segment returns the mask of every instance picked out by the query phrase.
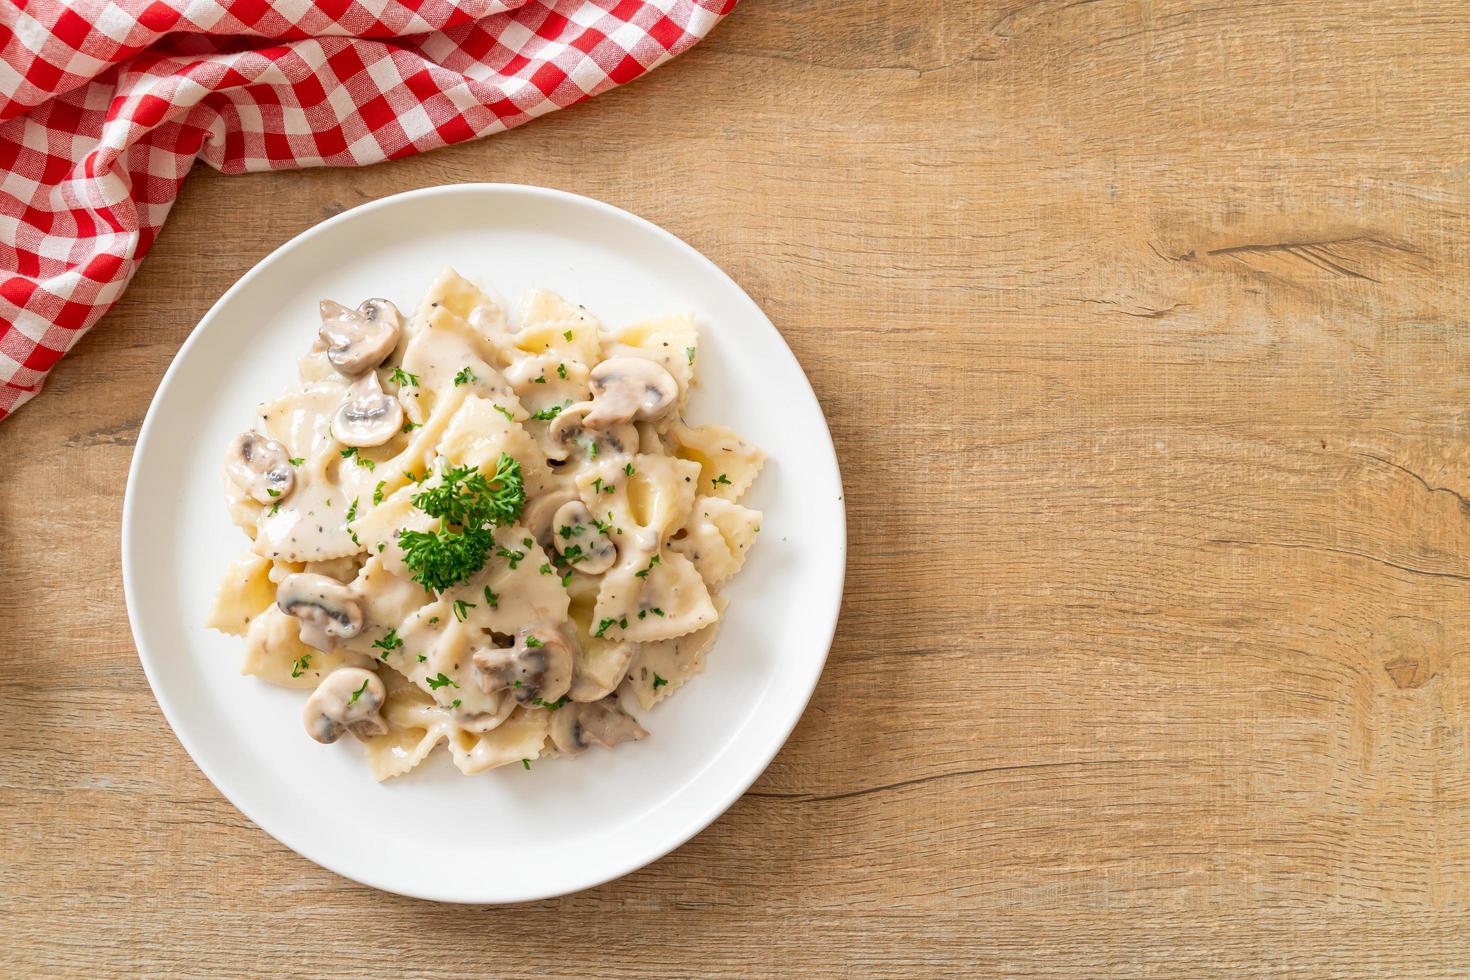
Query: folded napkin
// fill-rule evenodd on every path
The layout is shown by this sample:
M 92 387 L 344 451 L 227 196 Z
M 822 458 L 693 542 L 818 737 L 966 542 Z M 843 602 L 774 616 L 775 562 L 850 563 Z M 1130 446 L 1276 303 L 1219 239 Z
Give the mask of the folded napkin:
M 41 0 L 16 7 L 0 0 L 0 420 L 38 393 L 47 373 L 121 294 L 154 240 L 196 158 L 226 173 L 313 166 L 362 165 L 496 133 L 636 78 L 696 44 L 735 4 L 736 0 L 151 0 Z

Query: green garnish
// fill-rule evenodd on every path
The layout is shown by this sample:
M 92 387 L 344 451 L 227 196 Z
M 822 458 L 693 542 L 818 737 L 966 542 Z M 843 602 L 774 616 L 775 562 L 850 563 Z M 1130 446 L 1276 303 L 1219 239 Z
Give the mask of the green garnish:
M 489 608 L 493 609 L 498 608 L 498 596 L 491 590 L 489 586 L 485 586 L 483 592 L 485 600 Z
M 510 550 L 502 546 L 496 550 L 497 556 L 507 559 L 510 570 L 515 570 L 519 561 L 524 559 L 525 556 L 523 552 Z
M 443 483 L 414 495 L 412 505 L 442 522 L 438 531 L 404 530 L 398 540 L 414 579 L 428 589 L 442 591 L 465 580 L 483 568 L 495 543 L 491 527 L 512 524 L 520 515 L 526 501 L 521 466 L 511 455 L 501 452 L 494 475 L 488 478 L 474 466 L 445 469 Z
M 691 365 L 694 363 L 696 351 L 696 347 L 686 347 L 686 356 L 689 364 Z
M 526 646 L 529 648 L 539 648 L 543 646 L 543 642 L 533 635 L 528 635 L 526 639 Z
M 390 376 L 390 380 L 402 386 L 419 386 L 419 380 L 416 375 L 405 371 L 400 367 L 396 367 Z
M 383 638 L 373 643 L 372 646 L 381 649 L 386 652 L 382 655 L 386 659 L 387 652 L 403 647 L 403 641 L 397 635 L 396 628 L 390 628 Z
M 270 497 L 277 498 L 281 496 L 282 492 L 278 490 L 271 488 L 267 488 L 267 492 Z
M 357 447 L 349 447 L 340 451 L 339 455 L 343 458 L 352 458 L 357 465 L 369 469 L 371 472 L 375 467 L 375 461 L 359 455 Z
M 573 338 L 573 334 L 572 330 L 567 330 L 562 334 L 567 341 L 571 341 Z
M 668 684 L 667 680 L 663 678 L 655 672 L 652 686 L 654 690 L 658 689 L 660 687 Z
M 549 421 L 554 419 L 562 412 L 562 407 L 554 405 L 531 414 L 530 418 L 536 420 Z
M 538 570 L 540 574 L 547 575 L 555 574 L 552 566 L 548 563 L 543 563 Z
M 469 366 L 465 366 L 454 376 L 453 381 L 454 386 L 459 386 L 477 381 L 477 377 L 473 372 Z
M 267 514 L 268 517 L 273 517 L 279 512 L 280 502 L 276 501 L 272 506 L 270 510 Z
M 599 450 L 597 442 L 592 440 L 587 443 L 587 451 L 589 460 L 597 458 Z
M 380 481 L 375 487 L 373 495 L 373 502 L 375 506 L 381 503 L 384 495 L 383 491 L 386 485 L 386 481 Z
M 565 588 L 572 579 L 574 572 L 573 570 L 569 570 L 560 578 L 561 585 Z
M 634 475 L 635 471 L 634 465 L 630 462 L 625 464 L 624 471 L 626 475 L 630 476 Z
M 426 682 L 432 691 L 448 686 L 452 686 L 457 689 L 461 686 L 452 679 L 447 677 L 443 672 L 439 672 L 435 677 L 426 678 Z
M 716 487 L 723 485 L 731 485 L 732 481 L 729 480 L 726 474 L 722 473 L 716 478 L 712 479 L 712 485 Z
M 349 700 L 349 705 L 354 704 L 361 696 L 365 691 L 369 684 L 371 679 L 369 678 L 364 680 L 363 684 L 351 696 Z
M 635 577 L 644 578 L 651 571 L 653 567 L 661 563 L 661 559 L 659 555 L 655 554 L 650 559 L 647 567 L 635 573 Z
M 533 379 L 533 383 L 543 384 L 547 383 L 546 379 L 543 375 Z
M 454 601 L 452 606 L 453 612 L 457 620 L 461 622 L 465 622 L 467 615 L 467 609 L 475 607 L 475 604 L 469 603 L 462 599 Z
M 616 624 L 617 620 L 610 618 L 603 618 L 600 622 L 596 631 L 592 634 L 594 638 L 602 638 L 608 628 Z
M 611 523 L 598 520 L 594 516 L 591 520 L 593 525 L 600 533 L 607 534 L 611 527 Z M 611 514 L 609 514 L 609 518 L 611 518 Z
M 301 677 L 305 670 L 309 669 L 312 655 L 307 653 L 293 661 L 291 668 L 291 677 L 296 678 Z
M 511 411 L 496 403 L 493 407 L 496 411 L 500 413 L 509 421 L 514 421 L 514 416 Z
M 304 459 L 299 457 L 293 457 L 289 459 L 290 464 L 294 466 L 299 466 L 304 463 Z
M 359 502 L 358 498 L 354 498 L 345 516 L 345 523 L 349 524 L 355 521 Z
M 417 657 L 417 662 L 421 663 L 426 661 L 427 659 L 426 655 L 418 654 Z
M 402 434 L 407 434 L 417 427 L 421 427 L 421 423 L 415 423 L 411 421 L 406 421 L 401 430 Z
M 558 710 L 571 700 L 569 695 L 564 695 L 554 702 L 547 702 L 538 697 L 533 700 L 532 704 L 552 712 Z
M 559 363 L 557 366 L 557 373 L 560 379 L 567 379 L 567 371 L 564 363 Z
M 522 758 L 523 768 L 527 771 L 531 770 L 530 760 L 527 758 Z

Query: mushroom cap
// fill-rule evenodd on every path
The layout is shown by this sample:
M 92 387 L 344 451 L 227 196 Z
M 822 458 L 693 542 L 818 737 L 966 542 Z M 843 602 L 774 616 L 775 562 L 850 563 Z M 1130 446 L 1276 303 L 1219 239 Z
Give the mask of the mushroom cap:
M 405 415 L 398 397 L 384 393 L 375 370 L 369 370 L 364 376 L 353 384 L 350 398 L 340 407 L 333 420 L 331 433 L 346 446 L 364 448 L 382 445 L 401 431 Z
M 610 748 L 624 741 L 642 739 L 649 734 L 635 719 L 625 713 L 615 697 L 610 696 L 594 702 L 572 702 L 553 713 L 549 727 L 549 734 L 558 751 L 569 754 L 579 753 L 594 743 Z
M 327 345 L 327 357 L 336 369 L 346 377 L 355 378 L 374 368 L 387 358 L 397 346 L 402 326 L 402 317 L 396 307 L 386 299 L 367 299 L 354 310 L 330 300 L 322 300 L 319 305 L 321 320 L 319 335 Z
M 678 385 L 673 376 L 659 364 L 641 357 L 621 356 L 604 360 L 594 367 L 588 377 L 593 399 L 593 407 L 586 417 L 586 424 L 595 428 L 603 428 L 609 425 L 637 420 L 654 420 L 666 414 L 678 398 Z
M 526 504 L 521 517 L 521 523 L 544 548 L 551 548 L 555 529 L 554 517 L 567 502 L 579 499 L 575 491 L 563 488 L 549 490 L 537 496 Z
M 240 434 L 232 442 L 226 455 L 226 474 L 239 488 L 260 503 L 272 503 L 288 496 L 294 487 L 295 479 L 288 452 L 281 443 L 251 430 Z
M 569 406 L 556 416 L 546 429 L 554 447 L 547 453 L 551 459 L 566 460 L 572 445 L 590 440 L 597 444 L 597 456 L 612 455 L 622 456 L 636 454 L 640 445 L 640 438 L 636 428 L 631 422 L 624 421 L 598 426 L 592 424 L 589 414 L 596 402 L 584 402 Z
M 303 719 L 307 732 L 316 740 L 325 744 L 334 742 L 347 730 L 362 741 L 387 732 L 388 728 L 379 712 L 386 699 L 386 689 L 381 679 L 372 671 L 354 667 L 341 667 L 328 674 L 308 699 L 303 710 Z
M 602 574 L 617 561 L 617 549 L 615 543 L 592 524 L 592 515 L 581 498 L 574 498 L 561 506 L 556 512 L 551 522 L 553 542 L 558 552 L 578 571 L 592 575 Z M 579 527 L 583 529 L 580 534 L 575 530 Z
M 487 694 L 508 689 L 516 703 L 529 706 L 537 701 L 553 702 L 567 694 L 572 680 L 574 664 L 569 642 L 558 627 L 533 626 L 522 629 L 511 647 L 481 649 L 473 654 L 481 688 Z
M 352 638 L 361 632 L 364 621 L 363 605 L 351 587 L 324 575 L 303 572 L 289 575 L 278 585 L 277 604 L 281 611 L 298 619 L 300 640 L 324 652 L 334 650 L 337 638 Z

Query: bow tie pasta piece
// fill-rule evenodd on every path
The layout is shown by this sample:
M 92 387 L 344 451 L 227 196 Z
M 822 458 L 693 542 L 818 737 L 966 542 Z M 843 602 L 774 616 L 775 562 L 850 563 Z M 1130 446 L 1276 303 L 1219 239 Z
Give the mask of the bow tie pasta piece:
M 433 601 L 433 596 L 405 574 L 393 571 L 381 556 L 373 556 L 365 563 L 352 584 L 353 591 L 359 598 L 363 613 L 363 628 L 356 636 L 340 641 L 340 645 L 370 658 L 381 660 L 410 616 Z
M 388 693 L 381 713 L 388 726 L 388 732 L 363 742 L 373 775 L 380 782 L 409 772 L 428 756 L 439 743 L 446 740 L 456 729 L 446 711 L 405 678 L 393 671 L 380 672 Z
M 502 725 L 487 733 L 458 731 L 449 739 L 449 747 L 455 765 L 463 774 L 470 775 L 508 764 L 534 760 L 540 757 L 546 745 L 549 727 L 550 712 L 543 709 L 529 709 L 518 706 Z
M 573 633 L 574 676 L 569 695 L 574 702 L 592 702 L 601 700 L 615 689 L 623 678 L 636 651 L 636 643 L 592 636 L 596 626 L 594 619 L 595 592 L 574 596 L 569 612 L 570 620 L 568 627 Z
M 462 621 L 477 647 L 485 645 L 482 641 L 491 631 L 508 635 L 528 626 L 558 627 L 567 620 L 569 602 L 568 594 L 548 556 L 524 526 L 518 524 L 494 529 L 495 548 L 483 569 L 468 580 L 445 591 L 442 597 L 454 615 Z
M 681 637 L 639 644 L 626 678 L 620 690 L 630 692 L 645 711 L 680 687 L 691 677 L 703 670 L 708 652 L 717 638 L 719 625 L 718 620 L 694 632 Z M 719 615 L 723 616 L 727 601 L 717 596 L 714 600 Z
M 454 466 L 473 465 L 480 468 L 488 477 L 493 474 L 502 452 L 519 462 L 528 497 L 538 494 L 550 485 L 552 475 L 544 453 L 521 424 L 507 417 L 506 411 L 493 400 L 471 395 L 449 425 L 438 447 L 438 454 Z
M 711 591 L 719 589 L 739 571 L 760 529 L 761 513 L 718 497 L 700 496 L 695 499 L 690 519 L 674 535 L 668 546 L 687 557 L 693 564 Z
M 603 357 L 636 356 L 651 360 L 663 367 L 677 382 L 679 393 L 675 408 L 676 413 L 683 411 L 694 379 L 694 365 L 698 341 L 698 329 L 694 317 L 688 312 L 639 322 L 614 330 L 604 343 Z
M 718 616 L 708 590 L 692 563 L 679 552 L 665 551 L 650 556 L 642 566 L 621 562 L 605 575 L 594 611 L 598 624 L 592 635 L 640 642 L 661 640 L 686 635 L 714 622 Z
M 411 422 L 421 422 L 438 401 L 455 388 L 467 388 L 468 392 L 493 399 L 518 417 L 525 417 L 518 399 L 494 363 L 498 358 L 495 344 L 469 321 L 476 310 L 498 309 L 494 301 L 451 269 L 442 275 L 405 330 L 406 343 L 399 367 L 400 374 L 390 376 L 400 384 L 399 392 Z
M 252 620 L 275 602 L 276 584 L 268 577 L 273 563 L 268 559 L 247 553 L 232 560 L 221 580 L 212 609 L 205 623 L 206 627 L 237 636 L 244 636 Z
M 697 462 L 700 467 L 698 487 L 700 493 L 734 501 L 738 500 L 758 476 L 765 459 L 765 452 L 742 439 L 730 429 L 716 425 L 705 425 L 692 428 L 677 420 L 665 431 L 665 438 L 671 443 L 678 458 Z
M 344 648 L 324 652 L 304 644 L 299 637 L 299 621 L 281 611 L 277 605 L 272 604 L 252 620 L 246 634 L 241 673 L 258 677 L 277 686 L 306 689 L 314 688 L 332 671 L 343 666 L 363 667 L 372 664 L 369 659 Z

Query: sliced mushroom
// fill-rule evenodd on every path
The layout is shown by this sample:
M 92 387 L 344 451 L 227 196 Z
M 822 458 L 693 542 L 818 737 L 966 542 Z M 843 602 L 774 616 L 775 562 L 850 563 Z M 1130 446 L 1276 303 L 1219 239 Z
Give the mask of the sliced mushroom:
M 355 378 L 374 368 L 387 358 L 397 345 L 402 325 L 402 317 L 396 307 L 386 299 L 367 299 L 355 311 L 330 300 L 320 302 L 321 327 L 318 334 L 327 345 L 327 358 L 339 372 L 350 378 Z
M 248 430 L 233 440 L 227 454 L 226 467 L 227 475 L 240 489 L 259 502 L 268 503 L 278 501 L 287 496 L 294 487 L 295 478 L 288 453 L 282 443 Z
M 404 419 L 403 409 L 397 397 L 383 393 L 376 371 L 370 371 L 352 385 L 350 398 L 342 405 L 333 419 L 332 432 L 338 441 L 349 447 L 372 447 L 384 444 L 401 431 Z
M 277 591 L 277 605 L 284 612 L 298 619 L 300 640 L 323 652 L 334 650 L 337 639 L 355 637 L 361 632 L 364 621 L 362 604 L 350 587 L 324 575 L 303 572 L 292 574 L 282 581 Z
M 554 520 L 556 514 L 567 502 L 579 499 L 574 491 L 567 489 L 554 489 L 546 491 L 529 502 L 523 510 L 521 522 L 544 549 L 551 548 L 555 529 Z
M 481 734 L 491 731 L 500 726 L 517 706 L 517 702 L 512 697 L 501 697 L 497 709 L 474 712 L 461 708 L 452 709 L 451 714 L 456 725 L 464 731 Z
M 473 661 L 477 668 L 481 688 L 487 694 L 508 689 L 516 702 L 523 705 L 554 702 L 568 692 L 573 675 L 573 657 L 567 640 L 558 628 L 541 626 L 522 628 L 513 647 L 481 649 L 473 654 Z
M 603 428 L 613 424 L 638 420 L 654 420 L 666 414 L 678 397 L 678 384 L 667 370 L 653 361 L 638 357 L 623 356 L 606 359 L 592 369 L 589 379 L 593 400 L 592 408 L 586 416 L 586 424 L 594 428 Z
M 613 541 L 593 525 L 591 512 L 580 499 L 572 499 L 558 509 L 551 523 L 555 547 L 565 560 L 578 571 L 591 575 L 602 574 L 616 562 L 617 550 Z
M 558 751 L 569 754 L 579 753 L 594 743 L 610 748 L 624 741 L 642 739 L 649 734 L 633 718 L 623 712 L 615 696 L 592 702 L 572 702 L 553 713 L 550 723 L 550 736 Z
M 372 671 L 354 667 L 342 667 L 333 671 L 324 678 L 304 705 L 303 717 L 306 729 L 313 739 L 325 744 L 333 743 L 347 730 L 362 741 L 386 733 L 389 728 L 379 713 L 386 698 L 386 689 L 381 679 Z
M 594 407 L 595 402 L 585 402 L 568 406 L 550 424 L 547 431 L 554 445 L 548 456 L 554 459 L 566 460 L 573 445 L 581 445 L 591 458 L 632 455 L 638 451 L 640 443 L 636 427 L 627 421 L 607 426 L 594 426 L 584 418 Z M 589 444 L 595 444 L 596 449 L 588 448 Z

